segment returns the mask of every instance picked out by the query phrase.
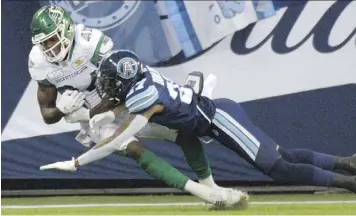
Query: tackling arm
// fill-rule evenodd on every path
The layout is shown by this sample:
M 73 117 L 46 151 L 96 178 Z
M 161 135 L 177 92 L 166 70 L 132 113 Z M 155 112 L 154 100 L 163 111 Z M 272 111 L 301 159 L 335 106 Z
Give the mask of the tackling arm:
M 161 105 L 155 105 L 148 110 L 140 114 L 130 114 L 128 120 L 123 123 L 113 135 L 105 139 L 97 144 L 94 148 L 98 148 L 105 145 L 111 141 L 115 141 L 115 143 L 120 143 L 125 141 L 136 134 L 138 132 L 146 125 L 153 114 L 161 112 L 163 110 L 163 106 Z M 118 106 L 117 108 L 113 109 L 113 113 L 116 115 L 120 114 L 122 111 L 122 107 Z
M 53 169 L 57 169 L 65 171 L 76 171 L 77 167 L 82 166 L 103 158 L 109 155 L 116 150 L 116 148 L 120 142 L 125 142 L 130 141 L 131 136 L 129 134 L 134 134 L 142 128 L 146 124 L 148 120 L 155 112 L 159 111 L 158 107 L 153 107 L 146 112 L 142 114 L 134 115 L 136 114 L 130 115 L 130 117 L 113 135 L 99 143 L 98 145 L 81 155 L 76 159 L 72 158 L 72 160 L 68 161 L 58 162 L 46 165 L 40 167 L 41 170 Z M 92 120 L 93 120 L 99 117 L 103 119 L 108 115 L 112 116 L 118 115 L 125 109 L 126 109 L 125 105 L 120 105 L 115 108 L 111 111 L 107 111 L 107 112 L 96 115 Z M 133 132 L 130 128 L 134 125 L 136 126 Z M 124 135 L 128 128 L 129 131 L 126 133 L 129 135 Z M 98 124 L 104 123 L 99 120 Z M 138 122 L 142 122 L 138 125 L 137 124 Z
M 41 113 L 45 123 L 48 124 L 52 124 L 56 123 L 61 120 L 61 118 L 65 115 L 56 107 L 57 91 L 57 90 L 55 86 L 47 86 L 39 84 L 38 85 L 37 98 L 40 108 Z
M 105 139 L 100 142 L 92 149 L 82 155 L 75 160 L 75 167 L 76 167 L 90 163 L 94 161 L 99 160 L 109 155 L 116 150 L 117 145 L 127 141 L 131 138 L 145 126 L 153 114 L 160 112 L 164 109 L 162 105 L 155 105 L 147 111 L 141 114 L 130 114 L 128 120 L 122 124 L 120 128 L 111 136 Z M 125 106 L 119 106 L 110 111 L 116 115 L 120 114 Z M 77 162 L 80 157 L 81 163 Z M 100 114 L 95 116 L 102 115 Z

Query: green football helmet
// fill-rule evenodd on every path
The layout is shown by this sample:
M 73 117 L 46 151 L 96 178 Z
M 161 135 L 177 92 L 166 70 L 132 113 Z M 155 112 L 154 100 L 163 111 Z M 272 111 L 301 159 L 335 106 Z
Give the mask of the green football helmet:
M 59 62 L 63 61 L 66 57 L 72 45 L 74 37 L 74 24 L 69 14 L 62 7 L 58 6 L 44 6 L 37 11 L 34 15 L 31 23 L 32 41 L 33 45 L 39 45 L 44 55 L 49 62 Z

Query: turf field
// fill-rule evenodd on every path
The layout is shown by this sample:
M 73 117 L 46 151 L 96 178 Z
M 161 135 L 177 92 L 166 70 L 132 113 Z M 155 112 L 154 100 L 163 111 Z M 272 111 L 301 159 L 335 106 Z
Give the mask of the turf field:
M 356 195 L 352 194 L 331 194 L 327 195 L 250 195 L 249 206 L 247 210 L 241 210 L 233 209 L 216 211 L 210 209 L 210 206 L 203 203 L 198 199 L 192 196 L 173 196 L 169 195 L 155 196 L 82 196 L 60 197 L 22 198 L 2 198 L 2 215 L 64 215 L 68 214 L 75 215 L 108 215 L 110 214 L 141 215 L 145 214 L 150 215 L 235 215 L 239 214 L 250 215 L 265 214 L 275 215 L 356 215 Z

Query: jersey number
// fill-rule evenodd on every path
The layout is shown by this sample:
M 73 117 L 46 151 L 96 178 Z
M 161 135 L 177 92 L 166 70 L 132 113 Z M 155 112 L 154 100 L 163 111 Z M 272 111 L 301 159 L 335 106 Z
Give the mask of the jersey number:
M 189 104 L 190 104 L 192 100 L 193 93 L 192 89 L 187 88 L 179 86 L 178 84 L 174 83 L 169 80 L 166 80 L 167 88 L 171 97 L 171 98 L 175 100 L 178 96 L 179 93 L 180 100 L 184 103 Z
M 147 67 L 145 70 L 149 70 L 152 76 L 153 82 L 163 86 L 164 84 L 164 79 L 166 82 L 166 86 L 168 90 L 170 96 L 174 101 L 178 96 L 180 97 L 180 101 L 184 103 L 189 104 L 191 103 L 193 94 L 193 90 L 189 88 L 182 87 L 168 79 L 163 76 L 156 71 L 152 68 Z
M 136 91 L 137 91 L 144 88 L 144 83 L 146 82 L 146 78 L 144 78 L 144 79 L 135 84 L 136 85 L 132 88 L 131 89 L 129 92 L 126 97 L 128 97 L 133 93 Z

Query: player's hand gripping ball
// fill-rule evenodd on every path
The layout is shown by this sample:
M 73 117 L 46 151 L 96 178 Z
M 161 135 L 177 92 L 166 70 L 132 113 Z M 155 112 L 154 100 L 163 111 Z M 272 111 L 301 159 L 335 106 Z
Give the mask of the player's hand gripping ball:
M 75 90 L 75 91 L 70 90 L 66 90 L 62 95 L 61 97 L 57 103 L 57 107 L 62 113 L 67 114 L 72 112 L 83 106 L 85 101 L 85 95 L 82 93 Z

